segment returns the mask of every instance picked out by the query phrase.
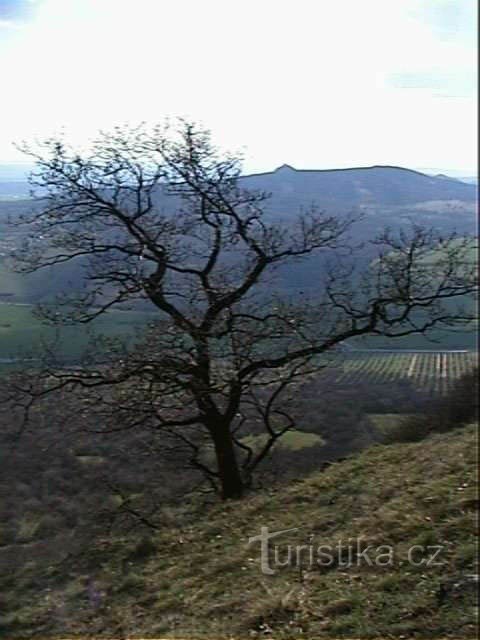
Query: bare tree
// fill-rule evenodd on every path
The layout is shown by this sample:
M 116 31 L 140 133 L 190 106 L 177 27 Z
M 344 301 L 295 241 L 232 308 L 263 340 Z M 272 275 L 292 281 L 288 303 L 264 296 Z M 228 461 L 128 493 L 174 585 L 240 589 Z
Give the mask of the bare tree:
M 470 321 L 470 314 L 452 303 L 475 291 L 474 271 L 467 258 L 468 240 L 442 237 L 417 227 L 396 237 L 386 231 L 373 242 L 377 256 L 359 273 L 353 250 L 347 250 L 352 219 L 333 217 L 313 208 L 287 223 L 278 223 L 265 207 L 269 194 L 242 189 L 239 159 L 217 153 L 207 133 L 186 122 L 175 130 L 118 129 L 100 136 L 88 152 L 79 155 L 58 139 L 22 149 L 38 163 L 31 182 L 41 189 L 38 210 L 22 220 L 31 234 L 17 261 L 17 268 L 27 273 L 64 263 L 78 263 L 84 271 L 85 289 L 41 308 L 42 317 L 57 323 L 88 323 L 113 308 L 149 303 L 156 312 L 154 321 L 132 348 L 121 348 L 110 339 L 110 358 L 99 363 L 91 350 L 79 367 L 60 366 L 54 361 L 34 376 L 16 377 L 16 399 L 27 409 L 52 393 L 71 392 L 78 395 L 78 421 L 86 420 L 89 428 L 104 431 L 143 427 L 162 431 L 165 446 L 178 441 L 189 451 L 190 462 L 207 475 L 225 499 L 242 497 L 254 470 L 276 442 L 295 422 L 288 405 L 301 380 L 325 364 L 325 354 L 350 338 L 374 334 L 394 337 L 427 332 L 435 327 Z M 332 256 L 331 267 L 320 274 L 317 295 L 284 297 L 274 286 L 278 267 L 295 263 L 317 252 Z M 261 449 L 249 447 L 241 436 L 247 423 L 264 432 Z

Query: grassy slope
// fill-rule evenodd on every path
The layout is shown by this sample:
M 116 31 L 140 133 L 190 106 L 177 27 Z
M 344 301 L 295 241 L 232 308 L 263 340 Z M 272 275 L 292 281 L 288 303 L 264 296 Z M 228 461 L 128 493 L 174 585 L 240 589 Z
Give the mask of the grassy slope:
M 475 637 L 475 596 L 470 588 L 449 589 L 450 581 L 478 571 L 475 565 L 477 496 L 476 489 L 476 430 L 473 425 L 454 432 L 435 436 L 419 444 L 379 446 L 290 486 L 258 495 L 242 502 L 218 505 L 205 514 L 200 509 L 197 520 L 175 528 L 169 524 L 147 543 L 138 544 L 138 538 L 108 539 L 91 543 L 87 563 L 67 564 L 51 570 L 51 591 L 37 589 L 27 569 L 17 584 L 20 610 L 9 637 L 53 637 L 89 634 L 93 637 L 168 637 L 217 638 L 262 636 L 265 629 L 274 638 L 363 637 Z M 280 537 L 281 544 L 305 544 L 310 534 L 314 534 L 314 544 L 337 545 L 339 540 L 392 545 L 395 552 L 395 566 L 382 568 L 365 565 L 301 571 L 297 568 L 282 568 L 273 576 L 263 576 L 259 566 L 259 545 L 247 546 L 248 537 L 257 535 L 262 525 L 274 530 L 300 527 L 299 531 Z M 441 566 L 417 568 L 405 562 L 407 549 L 413 545 L 442 545 Z M 88 597 L 87 576 L 94 577 L 101 605 L 95 610 Z M 441 584 L 447 584 L 447 593 L 443 603 L 439 598 Z

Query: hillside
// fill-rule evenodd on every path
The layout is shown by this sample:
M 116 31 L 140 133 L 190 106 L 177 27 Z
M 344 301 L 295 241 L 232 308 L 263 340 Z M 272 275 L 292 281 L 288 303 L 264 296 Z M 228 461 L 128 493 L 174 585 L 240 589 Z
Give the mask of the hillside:
M 474 202 L 476 198 L 476 191 L 474 186 L 443 176 L 431 176 L 412 170 L 400 167 L 379 166 L 330 170 L 298 170 L 288 165 L 282 165 L 273 172 L 247 176 L 243 178 L 246 186 L 272 192 L 277 200 L 285 205 L 293 198 L 298 202 L 299 198 L 305 203 L 316 202 L 322 208 L 352 207 L 364 205 L 389 206 L 411 205 L 419 202 L 456 200 L 466 202 Z
M 337 215 L 360 214 L 364 217 L 355 226 L 352 234 L 356 240 L 368 240 L 375 236 L 382 227 L 403 228 L 412 221 L 447 233 L 453 230 L 467 234 L 476 234 L 476 186 L 453 179 L 427 175 L 416 171 L 399 167 L 380 166 L 333 170 L 298 170 L 288 165 L 283 165 L 273 172 L 243 177 L 244 187 L 272 193 L 272 197 L 268 204 L 268 211 L 277 217 L 286 220 L 301 208 L 307 209 L 314 204 L 321 209 Z
M 351 214 L 364 216 L 352 228 L 351 234 L 354 241 L 366 241 L 377 235 L 382 228 L 388 226 L 397 230 L 413 222 L 447 233 L 455 230 L 461 234 L 476 234 L 476 187 L 451 178 L 430 176 L 412 170 L 396 167 L 378 167 L 331 170 L 296 170 L 286 164 L 272 172 L 241 177 L 240 183 L 244 188 L 268 192 L 272 196 L 265 204 L 266 214 L 288 223 L 301 211 L 315 204 L 318 208 L 339 216 Z M 5 281 L 9 276 L 1 259 L 12 247 L 21 245 L 23 230 L 6 225 L 8 217 L 14 219 L 34 206 L 33 202 L 17 198 L 26 192 L 27 183 L 0 182 L 0 196 L 3 188 L 6 194 L 4 201 L 0 198 L 0 286 L 3 291 L 12 292 L 20 302 L 44 300 L 48 295 L 48 288 L 71 288 L 81 277 L 79 268 L 72 270 L 66 267 L 56 270 L 54 280 L 50 273 L 39 274 L 37 278 L 12 278 L 12 287 L 6 287 Z M 318 257 L 313 257 L 297 266 L 295 274 L 282 272 L 282 286 L 290 290 L 315 285 L 315 274 L 323 265 Z M 175 198 L 165 196 L 159 189 L 156 195 L 156 203 L 159 208 L 174 213 L 180 204 Z
M 28 182 L 18 181 L 0 181 L 0 200 L 5 199 L 10 199 L 12 198 L 17 199 L 28 198 L 30 189 Z
M 479 500 L 476 488 L 476 430 L 473 425 L 414 444 L 378 446 L 285 487 L 265 492 L 242 502 L 209 507 L 186 503 L 165 514 L 164 525 L 152 535 L 139 527 L 123 537 L 107 536 L 92 538 L 88 548 L 78 555 L 56 551 L 56 559 L 41 554 L 41 542 L 25 543 L 21 557 L 28 557 L 28 546 L 37 545 L 33 560 L 2 575 L 3 599 L 2 629 L 8 638 L 89 637 L 253 638 L 428 637 L 476 637 L 476 518 Z M 257 536 L 263 526 L 271 532 L 295 529 L 276 538 L 263 562 L 274 574 L 261 573 L 259 541 L 249 545 L 249 538 Z
M 0 182 L 26 182 L 28 174 L 33 170 L 35 165 L 31 163 L 24 162 L 22 163 L 0 163 Z

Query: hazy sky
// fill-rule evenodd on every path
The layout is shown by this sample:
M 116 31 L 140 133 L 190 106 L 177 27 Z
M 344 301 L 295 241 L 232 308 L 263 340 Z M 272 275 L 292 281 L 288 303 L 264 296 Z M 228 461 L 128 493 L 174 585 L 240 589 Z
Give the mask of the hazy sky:
M 0 0 L 0 68 L 1 90 L 0 161 L 22 161 L 11 141 L 47 135 L 62 127 L 75 142 L 95 134 L 97 130 L 125 122 L 160 121 L 166 116 L 187 116 L 212 129 L 216 142 L 232 150 L 244 150 L 247 171 L 269 170 L 285 162 L 299 168 L 327 168 L 378 164 L 456 169 L 468 175 L 476 172 L 476 0 Z

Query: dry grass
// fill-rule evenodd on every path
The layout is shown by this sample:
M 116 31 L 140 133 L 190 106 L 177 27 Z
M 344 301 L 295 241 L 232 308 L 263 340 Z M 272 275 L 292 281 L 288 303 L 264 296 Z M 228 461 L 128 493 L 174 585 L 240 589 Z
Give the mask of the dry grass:
M 420 443 L 378 446 L 278 491 L 265 492 L 245 500 L 215 506 L 196 521 L 168 525 L 152 539 L 151 552 L 128 563 L 139 543 L 130 538 L 94 541 L 89 552 L 96 561 L 88 573 L 100 595 L 95 605 L 89 600 L 86 584 L 86 569 L 80 562 L 52 570 L 49 591 L 15 590 L 20 606 L 15 616 L 4 619 L 4 635 L 11 640 L 18 638 L 165 638 L 212 639 L 272 637 L 284 639 L 313 638 L 474 638 L 477 632 L 475 592 L 468 580 L 469 575 L 477 573 L 476 558 L 478 500 L 476 470 L 476 428 L 472 425 L 460 430 L 434 436 Z M 309 563 L 308 552 L 297 565 L 278 568 L 273 576 L 261 574 L 259 544 L 248 545 L 248 538 L 258 534 L 262 525 L 273 531 L 298 528 L 278 539 L 284 552 L 286 545 L 328 545 L 335 549 L 339 541 L 358 546 L 350 567 L 342 566 L 346 558 L 340 554 L 329 567 Z M 441 546 L 441 566 L 413 566 L 406 559 L 411 545 Z M 355 560 L 367 546 L 389 545 L 394 549 L 395 561 L 391 566 L 372 566 Z

